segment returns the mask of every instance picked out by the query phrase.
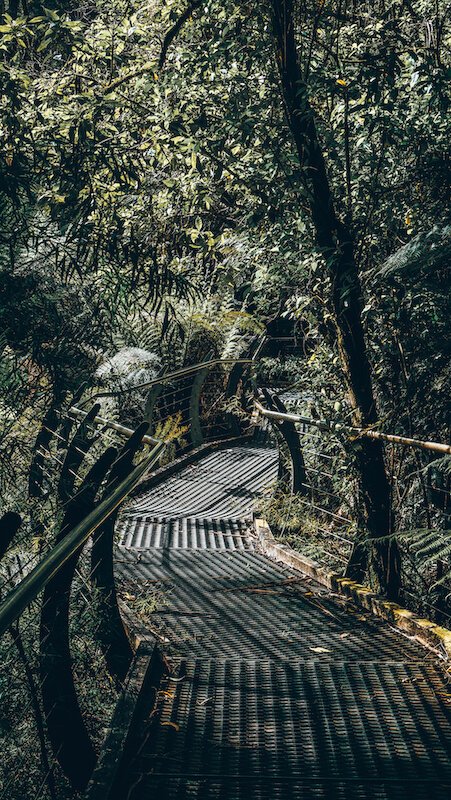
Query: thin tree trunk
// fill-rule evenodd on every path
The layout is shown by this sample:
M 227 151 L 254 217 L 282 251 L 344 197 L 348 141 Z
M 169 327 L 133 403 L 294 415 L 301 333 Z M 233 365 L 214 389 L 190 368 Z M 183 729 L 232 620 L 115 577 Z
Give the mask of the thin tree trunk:
M 366 350 L 361 314 L 361 288 L 351 232 L 337 217 L 333 196 L 317 131 L 315 116 L 309 101 L 307 85 L 303 81 L 297 55 L 294 25 L 294 0 L 272 0 L 274 27 L 283 101 L 287 120 L 296 146 L 300 164 L 306 177 L 310 196 L 310 208 L 317 244 L 326 261 L 332 280 L 332 303 L 335 320 L 339 353 L 354 412 L 354 424 L 365 428 L 378 421 L 372 386 L 371 372 Z M 375 539 L 376 569 L 381 587 L 392 600 L 399 596 L 400 568 L 399 552 L 395 541 L 390 538 L 390 489 L 385 468 L 382 443 L 363 439 L 356 448 L 356 453 L 366 513 L 366 521 L 370 537 Z

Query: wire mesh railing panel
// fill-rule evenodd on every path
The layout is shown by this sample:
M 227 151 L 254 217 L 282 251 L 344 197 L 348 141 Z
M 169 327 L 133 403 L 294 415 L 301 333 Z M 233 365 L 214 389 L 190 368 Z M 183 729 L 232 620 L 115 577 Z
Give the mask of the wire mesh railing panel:
M 403 592 L 409 604 L 420 612 L 438 619 L 449 627 L 451 623 L 451 483 L 447 457 L 438 458 L 429 452 L 413 451 L 408 448 L 399 449 L 392 445 L 388 447 L 387 460 L 392 491 L 393 512 L 396 523 L 398 540 L 402 551 Z
M 351 470 L 351 462 L 340 438 L 332 432 L 320 430 L 308 423 L 303 422 L 292 426 L 293 445 L 299 452 L 302 464 L 302 473 L 295 492 L 287 493 L 286 482 L 283 476 L 293 470 L 292 458 L 282 436 L 278 435 L 277 425 L 272 423 L 279 446 L 279 456 L 282 466 L 279 470 L 280 480 L 273 493 L 261 507 L 280 538 L 298 548 L 305 554 L 340 572 L 346 567 L 359 526 L 357 507 L 357 491 L 356 480 Z M 280 395 L 286 411 L 295 414 L 305 409 L 306 399 L 297 392 L 281 390 Z
M 71 645 L 71 662 L 75 689 L 84 723 L 95 750 L 99 751 L 114 710 L 120 689 L 119 683 L 115 681 L 108 671 L 102 648 L 100 631 L 102 615 L 102 600 L 93 580 L 91 556 L 91 547 L 87 546 L 79 560 L 72 584 L 69 614 L 69 634 Z

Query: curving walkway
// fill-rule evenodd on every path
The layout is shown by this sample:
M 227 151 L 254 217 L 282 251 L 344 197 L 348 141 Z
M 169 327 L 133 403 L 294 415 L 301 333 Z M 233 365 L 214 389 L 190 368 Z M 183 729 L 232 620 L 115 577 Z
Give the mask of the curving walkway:
M 121 540 L 116 568 L 119 579 L 159 582 L 167 602 L 148 618 L 149 629 L 156 631 L 171 671 L 161 687 L 156 714 L 144 703 L 133 731 L 134 738 L 120 796 L 129 800 L 361 800 L 448 800 L 451 796 L 451 719 L 448 690 L 443 672 L 433 654 L 390 628 L 389 624 L 352 608 L 350 604 L 334 597 L 300 573 L 283 568 L 259 552 L 250 517 L 257 497 L 276 476 L 277 460 L 273 449 L 252 445 L 231 448 L 212 454 L 136 498 L 121 519 Z

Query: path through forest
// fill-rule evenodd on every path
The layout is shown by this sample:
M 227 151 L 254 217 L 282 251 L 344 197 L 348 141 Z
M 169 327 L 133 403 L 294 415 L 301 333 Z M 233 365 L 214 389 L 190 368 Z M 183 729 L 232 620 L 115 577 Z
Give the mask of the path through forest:
M 260 443 L 217 451 L 136 497 L 121 519 L 121 543 L 117 566 L 118 579 L 158 585 L 166 600 L 151 617 L 152 630 L 157 633 L 171 671 L 163 681 L 156 715 L 145 704 L 133 732 L 134 740 L 121 794 L 129 800 L 211 799 L 380 800 L 408 798 L 443 800 L 451 795 L 451 719 L 447 707 L 448 694 L 442 668 L 433 654 L 390 627 L 387 622 L 357 610 L 301 574 L 279 565 L 260 552 L 251 521 L 255 498 L 276 475 L 276 452 Z

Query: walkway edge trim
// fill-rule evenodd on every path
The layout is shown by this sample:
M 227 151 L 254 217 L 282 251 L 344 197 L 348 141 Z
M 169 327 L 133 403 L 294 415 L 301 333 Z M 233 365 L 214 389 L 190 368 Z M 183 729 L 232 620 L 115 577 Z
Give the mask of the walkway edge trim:
M 254 525 L 256 536 L 265 555 L 302 572 L 330 590 L 353 601 L 356 605 L 385 620 L 405 633 L 416 638 L 420 643 L 434 650 L 438 655 L 447 659 L 451 659 L 451 631 L 396 604 L 385 599 L 366 586 L 357 583 L 336 573 L 328 571 L 316 562 L 296 551 L 288 545 L 278 542 L 274 537 L 267 521 L 261 518 L 254 518 Z
M 139 704 L 147 689 L 151 686 L 153 695 L 150 711 L 152 710 L 152 703 L 157 703 L 158 688 L 165 666 L 155 640 L 149 637 L 144 640 L 140 640 L 122 691 L 117 702 L 100 751 L 100 755 L 87 789 L 85 800 L 118 800 L 121 796 L 121 780 L 125 763 L 130 755 L 133 744 L 133 730 L 139 711 Z

